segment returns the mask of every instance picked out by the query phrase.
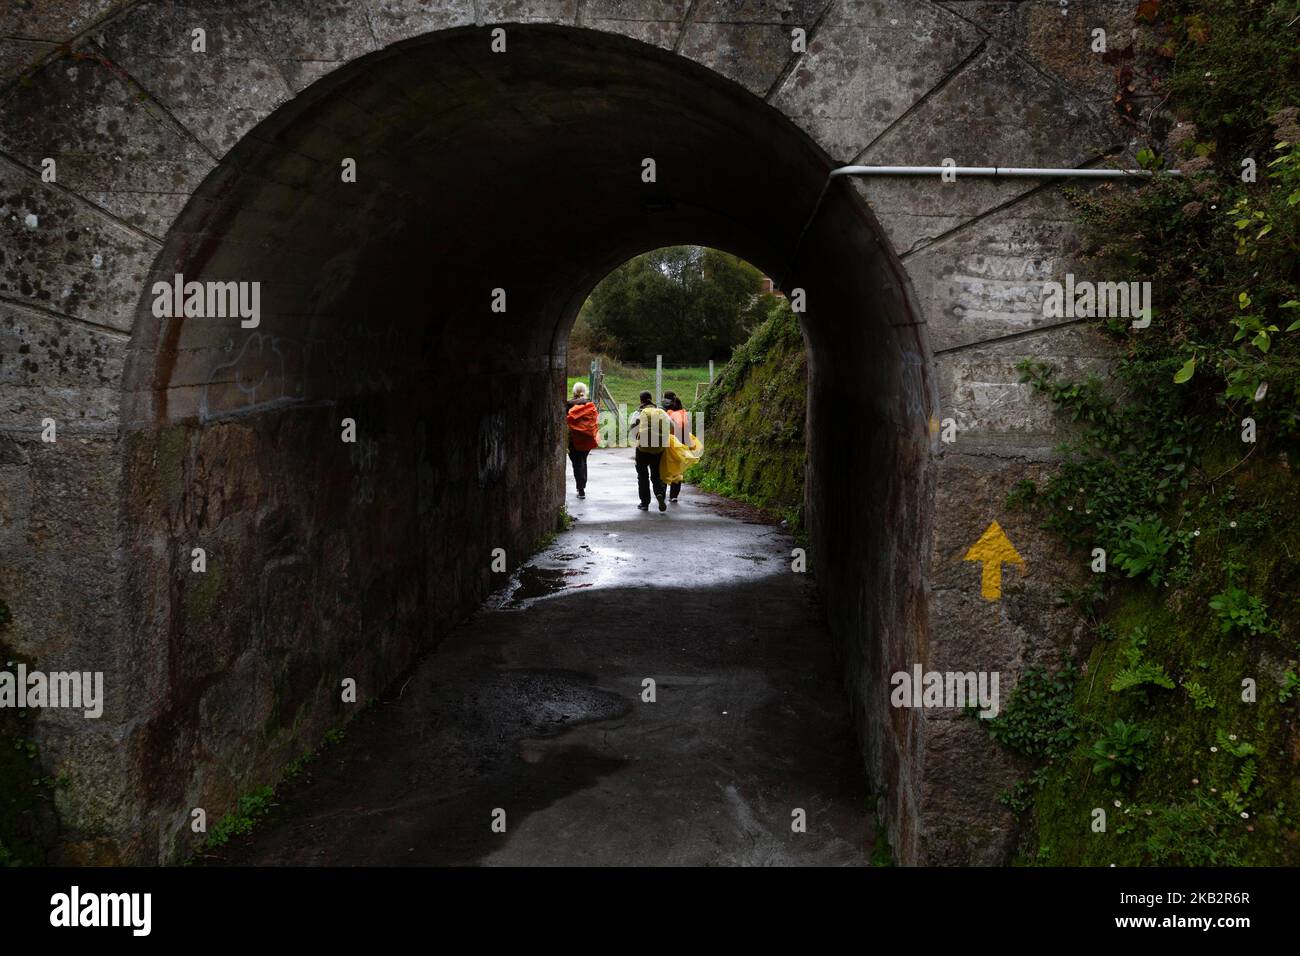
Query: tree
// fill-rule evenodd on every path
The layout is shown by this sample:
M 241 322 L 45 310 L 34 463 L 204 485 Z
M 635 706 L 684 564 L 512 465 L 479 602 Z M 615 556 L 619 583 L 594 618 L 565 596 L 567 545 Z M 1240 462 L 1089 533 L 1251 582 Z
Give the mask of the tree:
M 595 288 L 581 311 L 581 343 L 623 361 L 649 363 L 660 353 L 676 363 L 728 358 L 733 348 L 745 341 L 752 330 L 766 318 L 776 296 L 762 291 L 762 273 L 741 259 L 719 250 L 696 246 L 672 246 L 642 254 L 618 267 Z

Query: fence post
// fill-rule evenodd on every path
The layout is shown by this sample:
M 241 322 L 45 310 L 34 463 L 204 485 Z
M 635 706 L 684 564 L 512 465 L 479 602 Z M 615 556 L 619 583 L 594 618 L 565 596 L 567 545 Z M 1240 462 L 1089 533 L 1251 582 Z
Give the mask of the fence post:
M 709 359 L 709 382 L 711 385 L 714 380 L 714 361 Z
M 656 355 L 656 362 L 655 393 L 655 404 L 662 404 L 662 355 Z

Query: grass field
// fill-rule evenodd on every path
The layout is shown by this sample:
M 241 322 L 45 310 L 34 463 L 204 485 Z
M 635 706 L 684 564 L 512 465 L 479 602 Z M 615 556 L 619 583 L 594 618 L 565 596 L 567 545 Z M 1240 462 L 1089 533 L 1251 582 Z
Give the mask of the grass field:
M 655 369 L 620 365 L 606 373 L 605 382 L 617 405 L 625 403 L 630 413 L 639 405 L 638 396 L 644 390 L 654 393 Z M 709 378 L 707 365 L 697 367 L 663 368 L 663 390 L 676 392 L 688 409 L 694 404 L 697 383 L 707 382 Z M 580 380 L 590 385 L 589 377 L 569 377 L 567 396 L 571 396 L 574 383 Z M 715 364 L 715 370 L 720 370 L 722 364 Z

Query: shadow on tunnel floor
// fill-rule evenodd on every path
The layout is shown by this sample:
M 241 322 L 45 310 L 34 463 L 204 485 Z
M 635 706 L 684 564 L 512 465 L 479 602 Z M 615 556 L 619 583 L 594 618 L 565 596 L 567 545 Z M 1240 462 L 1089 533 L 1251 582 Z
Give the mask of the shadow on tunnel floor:
M 450 633 L 394 693 L 349 724 L 345 738 L 277 792 L 277 806 L 252 837 L 237 838 L 199 863 L 243 865 L 866 865 L 870 852 L 872 809 L 830 641 L 811 583 L 794 574 L 695 588 L 630 587 L 565 590 L 522 609 L 483 609 Z M 803 810 L 807 832 L 794 833 L 791 821 Z M 654 702 L 643 700 L 646 679 L 654 680 Z M 504 811 L 505 832 L 495 832 L 492 823 Z

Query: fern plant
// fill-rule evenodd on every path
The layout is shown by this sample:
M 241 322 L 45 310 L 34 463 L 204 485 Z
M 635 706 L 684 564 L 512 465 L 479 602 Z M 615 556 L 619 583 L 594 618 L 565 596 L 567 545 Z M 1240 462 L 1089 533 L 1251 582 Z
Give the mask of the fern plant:
M 1207 689 L 1197 681 L 1183 683 L 1183 687 L 1187 692 L 1193 703 L 1195 710 L 1216 709 L 1217 702 Z
M 1174 683 L 1172 679 L 1159 664 L 1147 661 L 1140 661 L 1135 665 L 1131 665 L 1121 669 L 1115 675 L 1112 681 L 1111 690 L 1117 692 L 1145 685 L 1154 685 L 1168 689 L 1173 689 Z
M 1144 660 L 1142 651 L 1147 641 L 1147 631 L 1139 625 L 1130 636 L 1129 643 L 1124 649 L 1125 666 L 1116 672 L 1110 687 L 1112 692 L 1119 692 L 1136 687 L 1142 687 L 1145 691 L 1147 684 L 1173 690 L 1175 683 L 1160 664 Z

